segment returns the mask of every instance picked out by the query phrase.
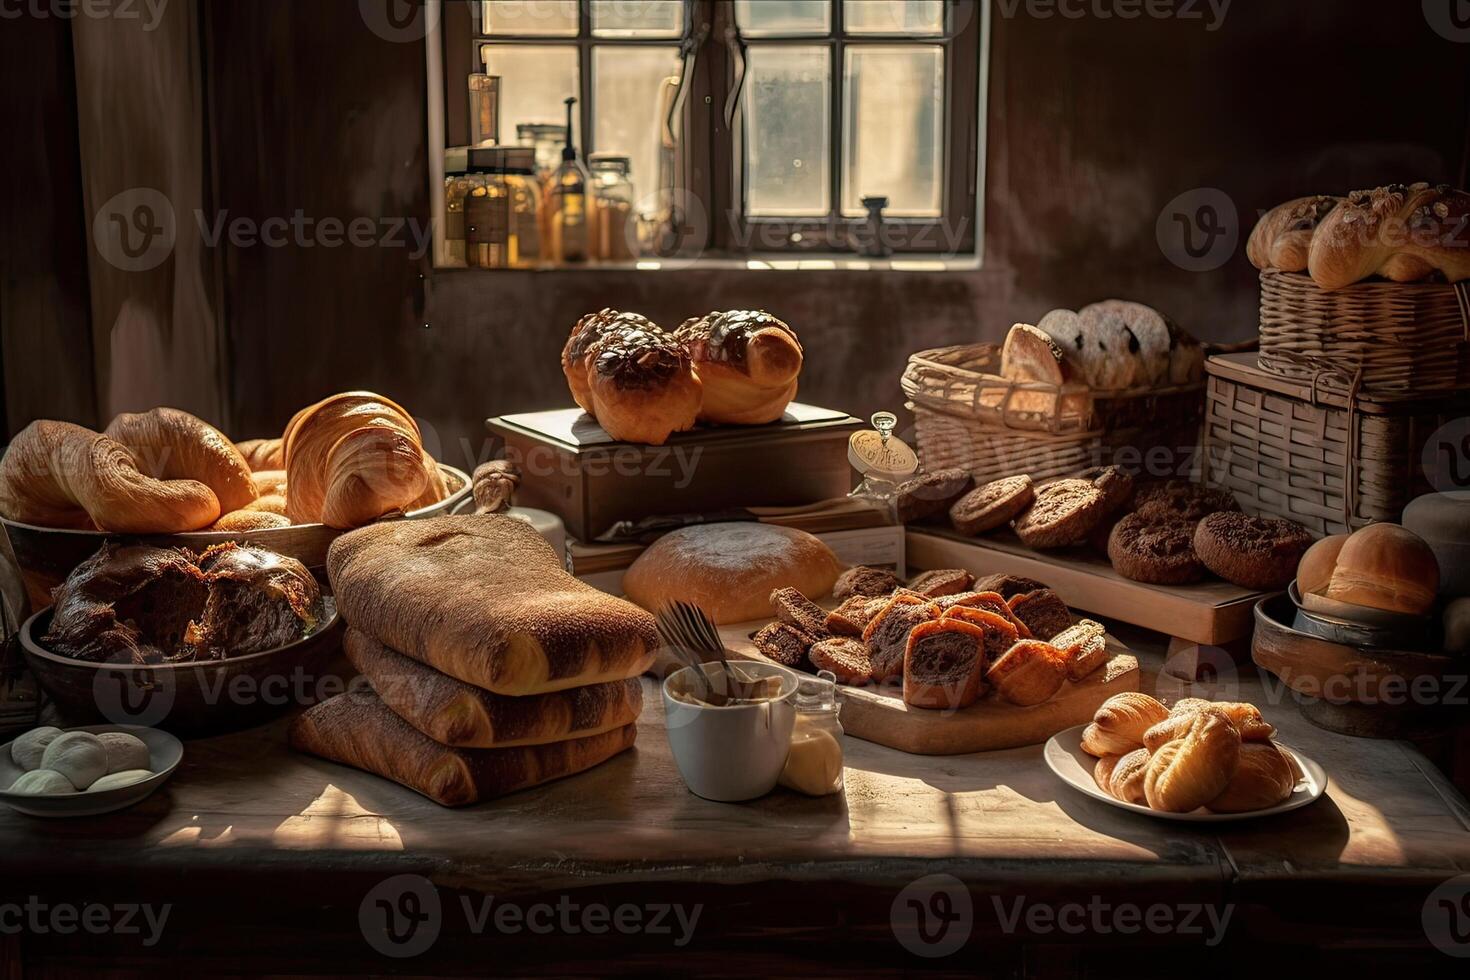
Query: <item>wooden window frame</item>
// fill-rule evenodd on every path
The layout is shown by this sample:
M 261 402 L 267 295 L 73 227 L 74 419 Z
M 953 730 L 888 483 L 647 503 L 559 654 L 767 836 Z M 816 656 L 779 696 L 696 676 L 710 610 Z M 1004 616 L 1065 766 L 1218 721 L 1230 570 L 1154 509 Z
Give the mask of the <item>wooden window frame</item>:
M 680 161 L 681 190 L 702 203 L 707 221 L 687 223 L 681 254 L 731 258 L 858 255 L 867 234 L 867 217 L 846 217 L 842 212 L 845 107 L 843 85 L 845 51 L 851 46 L 932 45 L 942 49 L 945 96 L 941 214 L 938 219 L 885 216 L 884 243 L 896 257 L 977 259 L 979 175 L 982 171 L 981 82 L 983 11 L 981 0 L 948 0 L 944 32 L 936 35 L 845 33 L 842 0 L 833 0 L 828 34 L 753 36 L 746 45 L 826 45 L 831 52 L 829 126 L 829 211 L 825 217 L 746 216 L 741 133 L 745 108 L 735 106 L 733 125 L 726 125 L 725 107 L 738 80 L 739 45 L 735 40 L 735 0 L 685 0 L 686 36 L 698 39 L 694 64 L 682 98 Z M 578 52 L 580 149 L 584 156 L 597 151 L 593 123 L 596 96 L 591 75 L 593 46 L 665 47 L 682 44 L 683 38 L 598 37 L 591 32 L 590 0 L 581 0 L 577 35 L 483 35 L 479 0 L 447 1 L 443 18 L 445 135 L 447 145 L 461 145 L 468 140 L 468 103 L 464 78 L 483 67 L 479 56 L 482 45 L 529 44 L 575 47 Z

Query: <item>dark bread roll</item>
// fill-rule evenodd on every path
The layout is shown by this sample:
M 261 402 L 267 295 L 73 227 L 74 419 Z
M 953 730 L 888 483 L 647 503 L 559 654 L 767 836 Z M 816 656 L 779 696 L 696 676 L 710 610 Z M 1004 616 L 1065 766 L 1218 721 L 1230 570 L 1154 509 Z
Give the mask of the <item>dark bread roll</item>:
M 292 723 L 289 736 L 292 748 L 393 780 L 446 807 L 473 804 L 590 769 L 634 745 L 638 727 L 632 724 L 595 735 L 546 744 L 492 749 L 451 748 L 433 740 L 393 713 L 371 689 L 342 693 L 310 708 Z
M 215 658 L 273 649 L 300 639 L 327 618 L 320 589 L 310 571 L 298 560 L 256 547 L 223 542 L 206 550 L 198 562 L 209 583 L 209 592 L 198 628 L 196 646 Z

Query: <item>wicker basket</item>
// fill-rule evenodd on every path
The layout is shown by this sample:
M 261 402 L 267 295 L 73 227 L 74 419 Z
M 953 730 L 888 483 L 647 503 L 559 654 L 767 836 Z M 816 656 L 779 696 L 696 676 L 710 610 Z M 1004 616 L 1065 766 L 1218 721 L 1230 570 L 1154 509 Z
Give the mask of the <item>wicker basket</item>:
M 1094 430 L 1092 388 L 1080 382 L 1059 386 L 1038 382 L 1015 382 L 1000 376 L 1001 348 L 992 344 L 976 344 L 925 350 L 911 356 L 900 384 L 911 403 L 943 414 L 982 421 L 1008 429 L 1055 434 L 1084 434 Z
M 1260 366 L 1279 376 L 1309 383 L 1315 378 L 1319 388 L 1345 396 L 1360 372 L 1357 390 L 1379 400 L 1422 399 L 1426 393 L 1451 391 L 1470 384 L 1470 284 L 1363 282 L 1335 291 L 1324 291 L 1306 274 L 1266 270 L 1261 273 Z
M 1101 440 L 1097 433 L 1056 434 L 1012 429 L 931 410 L 914 401 L 906 405 L 914 413 L 917 451 L 926 470 L 958 468 L 970 471 L 978 485 L 1018 474 L 1028 474 L 1037 482 L 1072 475 L 1095 465 L 1104 452 Z
M 1263 370 L 1250 353 L 1211 357 L 1207 363 L 1209 385 L 1203 449 L 1209 482 L 1232 490 L 1248 512 L 1291 519 L 1322 535 L 1350 531 L 1374 521 L 1397 521 L 1409 500 L 1431 489 L 1432 474 L 1426 474 L 1422 457 L 1425 443 L 1442 424 L 1470 410 L 1463 396 L 1417 401 L 1375 401 L 1352 389 L 1352 376 L 1337 371 L 1335 385 L 1298 383 Z M 1334 388 L 1346 384 L 1350 390 L 1346 395 L 1335 394 Z

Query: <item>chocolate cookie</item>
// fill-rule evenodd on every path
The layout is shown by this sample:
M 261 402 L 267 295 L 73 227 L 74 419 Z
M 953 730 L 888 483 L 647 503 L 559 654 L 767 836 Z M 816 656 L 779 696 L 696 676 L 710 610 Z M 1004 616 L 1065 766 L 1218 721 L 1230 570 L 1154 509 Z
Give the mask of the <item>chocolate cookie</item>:
M 943 513 L 973 486 L 973 478 L 967 471 L 959 469 L 946 469 L 924 474 L 900 485 L 896 492 L 896 517 L 899 524 L 906 524 L 921 521 Z
M 827 670 L 832 672 L 841 684 L 860 684 L 869 680 L 872 673 L 872 665 L 867 648 L 861 640 L 849 637 L 836 637 L 820 641 L 811 647 L 809 654 L 812 665 L 818 670 Z
M 1103 506 L 1108 515 L 1118 511 L 1133 499 L 1135 484 L 1133 476 L 1119 466 L 1094 467 L 1080 474 L 1080 478 L 1090 480 L 1103 496 Z
M 1223 511 L 1239 511 L 1240 507 L 1233 495 L 1226 490 L 1207 487 L 1184 480 L 1171 480 L 1139 488 L 1135 496 L 1135 509 L 1147 518 L 1156 521 L 1171 516 L 1195 522 L 1210 514 Z
M 949 512 L 950 519 L 956 530 L 965 535 L 974 536 L 1003 526 L 1015 518 L 1031 505 L 1035 498 L 1034 486 L 1029 475 L 1019 475 L 990 482 L 969 492 L 954 503 Z
M 1196 527 L 1193 539 L 1194 549 L 1200 560 L 1211 572 L 1232 583 L 1245 588 L 1268 590 L 1284 589 L 1293 579 L 1302 556 L 1314 541 L 1311 534 L 1301 526 L 1285 519 L 1253 517 L 1237 512 L 1219 512 L 1203 518 Z
M 1008 600 L 1016 595 L 1041 589 L 1047 588 L 1046 584 L 1026 577 L 1000 573 L 996 573 L 976 580 L 972 587 L 976 593 L 992 592 L 1000 594 L 1002 598 Z
M 848 569 L 839 576 L 833 588 L 833 598 L 840 602 L 854 596 L 875 597 L 888 595 L 901 585 L 902 581 L 890 570 L 859 565 Z
M 1103 495 L 1091 481 L 1079 479 L 1063 479 L 1043 486 L 1036 491 L 1036 498 L 1032 506 L 1015 521 L 1015 532 L 1027 547 L 1039 549 L 1066 547 L 1086 538 L 1091 529 L 1107 515 Z
M 967 591 L 973 583 L 973 575 L 964 569 L 938 569 L 924 572 L 910 580 L 906 589 L 929 599 L 961 593 Z
M 1163 518 L 1154 522 L 1139 514 L 1125 516 L 1115 527 L 1108 542 L 1108 554 L 1116 572 L 1128 579 L 1153 584 L 1176 585 L 1200 581 L 1206 571 L 1193 550 L 1194 522 L 1180 518 Z

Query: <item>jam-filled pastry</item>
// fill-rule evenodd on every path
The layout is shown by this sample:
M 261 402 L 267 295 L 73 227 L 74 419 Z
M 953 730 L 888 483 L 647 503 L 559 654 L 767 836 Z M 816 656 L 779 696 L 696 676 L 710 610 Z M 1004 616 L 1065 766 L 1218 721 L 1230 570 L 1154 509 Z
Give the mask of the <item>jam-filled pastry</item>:
M 701 421 L 719 424 L 762 424 L 779 420 L 797 391 L 797 381 L 803 362 L 802 347 L 793 328 L 766 311 L 740 311 L 714 312 L 685 321 L 676 334 L 687 347 L 705 387 Z
M 692 368 L 688 353 L 675 337 L 656 329 L 622 327 L 603 334 L 587 351 L 592 411 L 601 426 L 616 440 L 662 446 L 672 432 L 686 431 L 694 426 L 701 402 L 702 383 Z
M 582 409 L 590 414 L 595 414 L 590 389 L 588 354 L 595 343 L 610 332 L 625 329 L 640 329 L 655 332 L 663 332 L 659 326 L 640 314 L 605 308 L 598 312 L 585 315 L 573 327 L 562 351 L 562 367 L 573 398 Z

